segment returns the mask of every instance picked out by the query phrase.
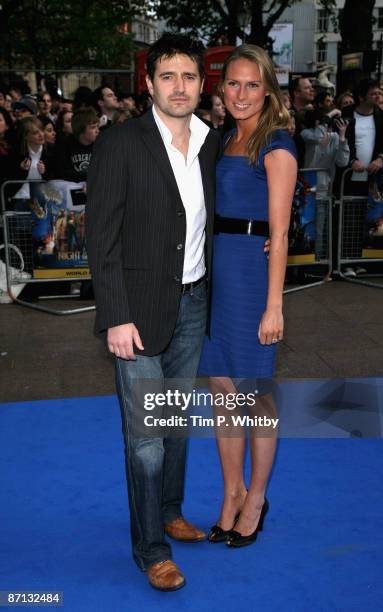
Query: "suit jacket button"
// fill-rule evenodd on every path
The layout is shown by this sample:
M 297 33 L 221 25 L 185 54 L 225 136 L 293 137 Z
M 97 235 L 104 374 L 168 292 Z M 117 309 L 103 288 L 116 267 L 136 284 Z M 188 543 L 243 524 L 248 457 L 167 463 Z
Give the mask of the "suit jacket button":
M 180 216 L 184 216 L 185 212 L 184 214 L 184 211 L 177 211 L 177 216 L 182 217 Z
M 178 249 L 176 250 L 182 250 L 183 246 L 183 244 L 179 243 L 181 244 L 178 244 L 176 248 Z

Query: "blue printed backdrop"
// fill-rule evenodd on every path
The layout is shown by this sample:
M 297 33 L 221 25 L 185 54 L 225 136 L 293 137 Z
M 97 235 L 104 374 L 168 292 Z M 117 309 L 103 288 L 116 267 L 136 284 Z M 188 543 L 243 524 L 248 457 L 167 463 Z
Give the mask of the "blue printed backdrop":
M 76 268 L 87 268 L 88 262 L 85 246 L 85 205 L 74 206 L 72 201 L 71 192 L 81 190 L 82 185 L 63 181 L 52 181 L 31 186 L 31 200 L 30 207 L 32 214 L 32 241 L 34 270 L 66 270 Z M 52 271 L 52 278 L 58 274 Z M 34 276 L 39 276 L 38 271 Z

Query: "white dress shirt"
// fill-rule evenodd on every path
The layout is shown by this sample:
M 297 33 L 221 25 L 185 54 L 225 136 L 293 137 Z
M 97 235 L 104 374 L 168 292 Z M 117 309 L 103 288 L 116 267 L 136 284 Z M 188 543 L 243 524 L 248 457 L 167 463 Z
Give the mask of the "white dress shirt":
M 361 115 L 354 110 L 355 126 L 355 143 L 357 159 L 367 168 L 370 163 L 371 162 L 375 144 L 375 123 L 373 114 L 367 116 Z M 363 172 L 353 172 L 351 181 L 368 181 L 368 174 L 367 170 Z
M 182 283 L 188 283 L 196 281 L 204 275 L 206 270 L 204 253 L 205 239 L 206 211 L 202 179 L 198 155 L 209 131 L 209 127 L 193 114 L 190 123 L 190 137 L 187 158 L 172 144 L 172 133 L 159 116 L 153 104 L 153 115 L 165 146 L 177 184 L 186 215 L 186 238 L 184 248 L 184 259 Z

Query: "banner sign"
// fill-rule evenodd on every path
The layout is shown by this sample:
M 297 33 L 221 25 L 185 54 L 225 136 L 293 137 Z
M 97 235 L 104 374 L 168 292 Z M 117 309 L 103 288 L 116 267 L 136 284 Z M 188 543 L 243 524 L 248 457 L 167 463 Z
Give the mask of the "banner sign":
M 293 23 L 275 23 L 271 29 L 269 35 L 273 42 L 273 61 L 279 85 L 282 86 L 287 86 L 289 83 L 289 73 L 292 69 L 293 59 Z
M 57 180 L 39 184 L 31 184 L 32 239 L 33 261 L 33 278 L 58 278 L 79 279 L 90 276 L 88 265 L 88 260 L 85 248 L 85 209 L 86 195 L 83 189 L 83 183 L 74 183 Z
M 288 264 L 307 263 L 314 263 L 316 259 L 315 254 L 316 226 L 316 190 L 317 174 L 315 170 L 306 170 L 302 172 L 298 172 L 298 176 L 292 206 L 289 233 L 289 241 Z
M 369 258 L 383 258 L 383 183 L 382 174 L 378 174 L 370 184 L 368 196 L 367 209 L 365 227 L 365 232 L 363 244 L 362 257 Z

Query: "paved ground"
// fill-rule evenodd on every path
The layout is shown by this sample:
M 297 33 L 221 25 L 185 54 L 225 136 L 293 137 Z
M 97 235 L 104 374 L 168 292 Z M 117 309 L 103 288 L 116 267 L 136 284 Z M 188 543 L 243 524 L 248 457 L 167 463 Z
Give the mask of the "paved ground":
M 58 317 L 15 305 L 0 305 L 0 402 L 96 395 L 114 394 L 114 378 L 113 363 L 100 341 L 92 336 L 94 313 Z M 277 377 L 298 378 L 376 376 L 383 376 L 383 290 L 343 282 L 333 282 L 285 296 L 285 312 L 286 326 L 285 341 L 280 345 L 278 358 Z

